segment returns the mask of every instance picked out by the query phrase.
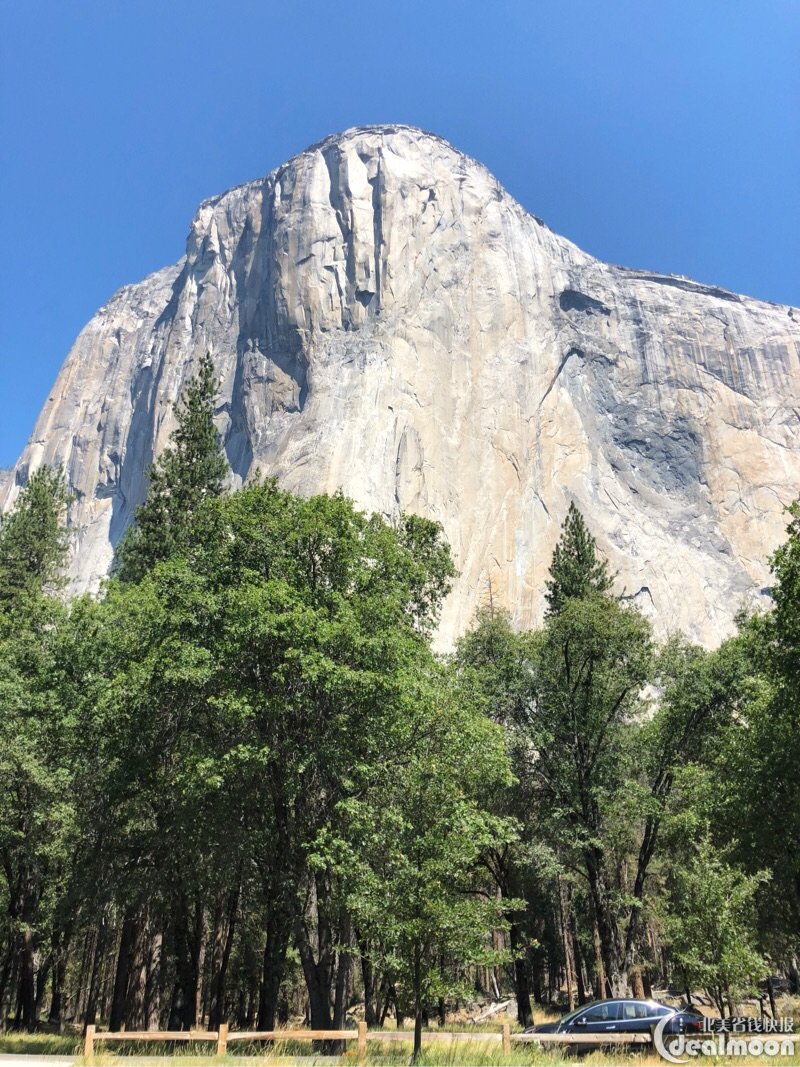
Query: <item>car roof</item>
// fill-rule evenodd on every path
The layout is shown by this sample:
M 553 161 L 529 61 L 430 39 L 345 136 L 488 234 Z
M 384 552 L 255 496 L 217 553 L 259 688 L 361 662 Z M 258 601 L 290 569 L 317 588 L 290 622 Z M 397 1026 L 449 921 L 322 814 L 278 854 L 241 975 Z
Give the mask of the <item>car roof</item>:
M 596 1005 L 616 1003 L 631 1003 L 668 1008 L 676 1012 L 681 1010 L 670 1005 L 665 1004 L 652 998 L 645 999 L 630 997 L 618 997 L 616 998 L 606 998 L 590 1001 L 580 1006 L 583 1008 L 588 1008 Z

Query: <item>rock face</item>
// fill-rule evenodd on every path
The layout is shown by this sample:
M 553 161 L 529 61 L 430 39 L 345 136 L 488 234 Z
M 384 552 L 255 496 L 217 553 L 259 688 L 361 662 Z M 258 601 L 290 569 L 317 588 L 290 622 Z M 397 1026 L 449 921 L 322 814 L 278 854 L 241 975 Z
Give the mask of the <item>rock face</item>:
M 171 410 L 200 353 L 211 351 L 221 382 L 217 415 L 235 485 L 259 469 L 298 493 L 342 490 L 361 507 L 391 516 L 408 509 L 442 521 L 461 573 L 441 620 L 440 643 L 447 645 L 491 594 L 523 625 L 542 616 L 544 580 L 555 541 L 570 500 L 579 505 L 618 576 L 617 587 L 652 615 L 661 634 L 679 629 L 710 645 L 727 635 L 741 603 L 768 592 L 766 557 L 784 535 L 784 506 L 800 492 L 800 313 L 681 278 L 611 266 L 591 258 L 522 209 L 485 169 L 438 138 L 406 126 L 356 128 L 311 147 L 270 174 L 201 204 L 192 223 L 184 259 L 113 296 L 78 336 L 13 476 L 0 482 L 0 503 L 8 508 L 29 473 L 43 463 L 64 465 L 75 499 L 70 515 L 76 546 L 70 571 L 76 588 L 95 588 L 146 489 L 146 472 L 173 429 Z

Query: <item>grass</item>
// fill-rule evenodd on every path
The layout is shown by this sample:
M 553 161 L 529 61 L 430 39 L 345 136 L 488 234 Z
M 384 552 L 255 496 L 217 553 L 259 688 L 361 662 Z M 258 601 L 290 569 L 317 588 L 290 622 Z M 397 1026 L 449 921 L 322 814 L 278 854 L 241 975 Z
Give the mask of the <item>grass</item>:
M 44 1033 L 29 1034 L 25 1033 L 0 1033 L 0 1054 L 23 1055 L 27 1054 L 44 1055 L 71 1055 L 83 1053 L 83 1038 L 75 1032 L 63 1035 Z
M 354 1067 L 358 1062 L 355 1045 L 348 1046 L 348 1051 L 340 1056 L 315 1055 L 309 1042 L 281 1042 L 271 1046 L 261 1043 L 235 1043 L 223 1062 L 209 1054 L 209 1045 L 205 1043 L 178 1044 L 158 1042 L 96 1046 L 93 1067 L 122 1067 L 139 1063 L 166 1067 L 178 1059 L 184 1067 L 234 1067 L 300 1064 L 322 1067 Z M 509 1055 L 504 1055 L 497 1044 L 482 1040 L 480 1030 L 473 1040 L 424 1045 L 419 1067 L 571 1067 L 579 1063 L 583 1067 L 664 1067 L 664 1061 L 651 1050 L 642 1052 L 620 1049 L 611 1053 L 594 1052 L 579 1058 L 557 1049 L 537 1050 L 529 1046 L 515 1047 Z M 0 1054 L 76 1055 L 82 1065 L 83 1041 L 75 1032 L 63 1036 L 44 1034 L 0 1034 Z M 409 1062 L 412 1035 L 409 1031 L 408 1042 L 369 1042 L 366 1067 L 405 1067 Z M 693 1061 L 706 1067 L 720 1067 L 725 1062 L 717 1057 L 703 1057 Z M 741 1067 L 763 1067 L 768 1058 L 736 1060 Z M 774 1059 L 769 1062 L 796 1067 L 800 1064 L 800 1057 Z M 484 1033 L 497 1033 L 497 1028 L 486 1026 Z

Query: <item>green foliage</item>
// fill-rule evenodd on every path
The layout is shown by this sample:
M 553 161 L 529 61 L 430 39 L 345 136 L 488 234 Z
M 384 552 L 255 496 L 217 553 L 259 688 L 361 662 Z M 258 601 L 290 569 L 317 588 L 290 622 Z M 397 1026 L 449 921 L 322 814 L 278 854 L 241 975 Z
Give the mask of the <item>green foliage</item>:
M 71 791 L 71 765 L 65 756 L 71 723 L 61 708 L 60 624 L 64 609 L 53 593 L 67 546 L 63 517 L 66 495 L 61 475 L 44 467 L 32 476 L 13 510 L 0 524 L 0 863 L 4 875 L 10 944 L 15 948 L 22 970 L 18 1021 L 30 1029 L 35 1025 L 33 958 L 54 916 L 68 877 L 70 853 L 74 845 L 74 801 Z
M 21 600 L 42 594 L 56 583 L 67 550 L 67 535 L 64 525 L 64 511 L 67 501 L 67 494 L 62 473 L 44 466 L 31 476 L 11 513 L 0 517 L 0 610 L 6 613 L 18 607 Z
M 602 828 L 604 807 L 622 785 L 628 772 L 624 760 L 625 736 L 642 711 L 641 692 L 648 679 L 652 655 L 649 625 L 635 610 L 606 597 L 595 596 L 587 599 L 571 598 L 557 615 L 552 615 L 533 646 L 535 700 L 527 720 L 535 753 L 531 760 L 531 774 L 551 804 L 551 820 L 580 847 L 591 845 Z
M 598 558 L 595 539 L 590 533 L 581 512 L 571 502 L 553 557 L 546 586 L 546 598 L 550 615 L 558 613 L 570 599 L 581 599 L 594 594 L 603 595 L 611 589 L 612 579 L 609 575 L 607 561 Z
M 757 895 L 759 949 L 773 960 L 790 957 L 800 950 L 800 781 L 795 770 L 800 762 L 800 742 L 798 690 L 800 651 L 800 527 L 797 504 L 792 506 L 787 540 L 772 557 L 774 611 L 740 620 L 740 633 L 707 658 L 715 667 L 721 705 L 727 708 L 708 747 L 704 777 L 698 780 L 699 786 L 685 798 L 683 818 L 709 821 L 715 842 L 752 878 L 767 869 L 771 877 Z
M 102 823 L 101 864 L 124 889 L 123 904 L 137 911 L 148 898 L 169 909 L 175 900 L 212 898 L 225 889 L 232 869 L 262 898 L 283 943 L 340 910 L 346 880 L 327 854 L 327 841 L 340 839 L 345 801 L 384 786 L 409 756 L 407 730 L 438 688 L 438 671 L 427 641 L 454 569 L 439 526 L 421 519 L 406 520 L 395 530 L 380 518 L 362 516 L 344 496 L 298 499 L 269 482 L 255 482 L 236 494 L 206 500 L 187 524 L 169 559 L 152 564 L 138 582 L 112 581 L 94 619 L 87 618 L 97 653 L 98 685 L 84 702 L 84 729 L 99 755 L 100 772 L 86 785 L 90 827 Z M 315 937 L 308 930 L 304 966 L 328 965 L 313 958 Z M 420 733 L 414 743 L 427 746 L 431 739 Z
M 463 685 L 482 706 L 486 714 L 494 721 L 509 727 L 524 720 L 533 696 L 529 641 L 528 636 L 514 631 L 507 612 L 486 610 L 478 613 L 474 627 L 458 641 L 456 663 Z
M 213 421 L 216 384 L 211 356 L 206 354 L 200 361 L 197 373 L 188 383 L 176 410 L 177 426 L 172 435 L 171 444 L 159 457 L 151 472 L 147 499 L 136 511 L 135 521 L 118 546 L 115 562 L 115 573 L 124 581 L 139 581 L 151 566 L 183 548 L 193 519 L 205 500 L 221 495 L 228 468 L 221 447 L 221 441 Z
M 791 517 L 787 530 L 787 539 L 774 554 L 770 562 L 775 581 L 772 594 L 776 608 L 766 622 L 767 635 L 770 644 L 769 651 L 774 671 L 780 680 L 783 698 L 792 705 L 795 718 L 800 717 L 800 628 L 800 501 L 796 501 L 788 510 Z
M 441 680 L 423 699 L 414 700 L 412 714 L 399 723 L 393 749 L 404 754 L 387 775 L 381 775 L 363 797 L 352 797 L 341 805 L 350 846 L 347 856 L 348 904 L 363 936 L 370 943 L 370 958 L 394 983 L 402 1006 L 419 1021 L 426 1004 L 438 998 L 468 993 L 462 976 L 468 964 L 496 965 L 509 957 L 492 945 L 491 931 L 506 928 L 505 914 L 519 902 L 498 899 L 483 884 L 481 857 L 509 843 L 515 836 L 511 823 L 486 809 L 484 798 L 500 785 L 510 784 L 501 732 L 467 704 L 458 705 Z
M 755 899 L 760 887 L 770 877 L 764 872 L 749 876 L 727 863 L 706 831 L 695 844 L 687 865 L 673 872 L 673 882 L 668 900 L 667 930 L 675 958 L 690 985 L 708 989 L 722 1015 L 744 996 L 753 993 L 759 980 L 767 973 L 766 965 L 755 947 Z

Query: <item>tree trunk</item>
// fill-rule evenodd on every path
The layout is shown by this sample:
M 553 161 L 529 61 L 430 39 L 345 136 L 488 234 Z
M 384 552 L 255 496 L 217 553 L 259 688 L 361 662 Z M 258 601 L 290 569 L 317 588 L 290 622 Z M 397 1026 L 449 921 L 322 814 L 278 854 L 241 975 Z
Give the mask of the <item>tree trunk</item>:
M 590 848 L 585 852 L 587 872 L 595 915 L 606 979 L 612 997 L 625 997 L 628 990 L 628 979 L 624 967 L 623 952 L 616 920 L 610 902 L 602 853 L 596 848 Z
M 145 1030 L 158 1030 L 160 1026 L 162 981 L 162 968 L 163 934 L 160 929 L 155 931 L 151 929 L 148 933 L 143 1013 L 144 1017 L 143 1022 Z
M 660 826 L 660 818 L 651 815 L 646 821 L 637 861 L 637 866 L 632 893 L 632 898 L 625 935 L 624 956 L 624 969 L 630 974 L 636 961 L 636 953 L 645 883 L 649 866 L 655 852 Z M 670 793 L 672 783 L 672 774 L 659 776 L 653 787 L 653 794 L 661 800 Z
M 49 976 L 53 966 L 53 958 L 52 953 L 39 962 L 35 975 L 35 1013 L 37 1021 L 41 1013 Z
M 105 949 L 107 934 L 107 918 L 103 912 L 100 918 L 94 947 L 92 967 L 87 996 L 84 1020 L 84 1026 L 95 1025 L 97 1016 L 97 1008 L 100 984 L 100 969 Z
M 191 1029 L 202 1022 L 204 1009 L 203 990 L 204 980 L 203 982 L 206 947 L 206 942 L 203 918 L 203 909 L 200 905 L 198 925 L 196 912 L 195 935 L 195 949 L 193 953 L 194 1001 L 194 1013 L 193 1020 L 187 1029 Z
M 118 1032 L 124 1026 L 130 980 L 139 923 L 139 919 L 136 913 L 129 911 L 124 916 L 118 953 L 117 962 L 109 1021 L 109 1031 Z
M 606 989 L 606 982 L 600 938 L 596 918 L 593 917 L 593 925 L 592 930 L 593 934 L 594 962 L 595 972 L 594 989 L 595 999 L 603 999 L 607 996 Z
M 577 933 L 574 909 L 571 909 L 569 919 L 570 934 L 573 950 L 573 955 L 575 962 L 576 979 L 578 1000 L 579 1005 L 585 1003 L 587 999 L 586 992 L 586 985 L 584 979 L 584 964 L 583 957 Z
M 798 967 L 798 961 L 796 956 L 792 956 L 787 969 L 787 975 L 790 994 L 795 995 L 800 994 L 800 967 Z
M 536 948 L 531 954 L 532 991 L 534 1000 L 537 1004 L 542 1005 L 545 1003 L 543 986 L 544 964 L 544 957 L 541 948 Z
M 509 939 L 513 962 L 513 971 L 515 994 L 517 1003 L 518 1019 L 523 1028 L 531 1027 L 533 1019 L 528 968 L 527 963 L 527 954 L 522 950 L 522 940 L 519 925 L 511 921 L 509 928 Z
M 225 1001 L 227 972 L 234 938 L 240 891 L 238 887 L 229 893 L 224 914 L 219 914 L 215 923 L 212 962 L 211 997 L 209 1015 L 209 1029 L 216 1030 L 226 1017 Z
M 424 1006 L 422 996 L 422 983 L 421 948 L 417 945 L 415 953 L 413 979 L 414 987 L 414 1039 L 411 1064 L 416 1064 L 420 1058 L 421 1050 Z
M 75 994 L 74 1008 L 72 1016 L 76 1021 L 83 1017 L 87 998 L 91 963 L 93 956 L 95 931 L 87 931 L 82 938 L 82 947 Z
M 2 1030 L 4 1023 L 4 1008 L 6 992 L 8 987 L 13 963 L 13 953 L 12 946 L 10 944 L 0 967 L 0 1030 Z
M 340 936 L 336 956 L 336 975 L 333 1020 L 333 1029 L 343 1029 L 345 1024 L 347 1003 L 347 997 L 349 989 L 351 957 L 349 951 L 351 936 L 351 925 L 349 917 L 346 913 L 342 912 L 339 923 Z M 344 1044 L 341 1051 L 345 1051 Z
M 190 1030 L 196 1026 L 197 1018 L 199 984 L 204 938 L 204 910 L 201 902 L 197 899 L 191 911 L 185 893 L 178 895 L 173 933 L 173 942 L 175 966 L 175 981 L 170 1009 L 169 1030 Z
M 773 1019 L 777 1019 L 777 1010 L 776 1005 L 774 983 L 771 974 L 766 981 L 766 986 L 770 1007 L 771 1015 Z
M 295 937 L 308 993 L 312 1029 L 331 1029 L 337 1013 L 343 1022 L 346 1004 L 344 999 L 349 971 L 349 954 L 340 950 L 340 945 L 347 945 L 350 940 L 350 919 L 343 910 L 335 907 L 332 887 L 324 877 L 310 876 L 308 903 L 304 914 L 298 915 L 295 924 Z M 341 1042 L 327 1042 L 321 1052 L 332 1053 Z M 338 939 L 332 924 L 332 919 L 337 923 Z
M 63 1005 L 67 963 L 67 947 L 64 941 L 54 947 L 54 959 L 52 971 L 52 993 L 48 1019 L 49 1023 L 57 1027 L 60 1034 L 63 1023 Z
M 20 935 L 20 966 L 18 1008 L 15 1024 L 16 1029 L 24 1028 L 30 1032 L 35 1031 L 37 1024 L 35 982 L 35 968 L 33 938 L 30 928 L 26 927 Z
M 559 902 L 559 922 L 565 965 L 568 1005 L 569 1012 L 574 1010 L 576 1004 L 575 971 L 572 942 L 569 932 L 568 916 L 571 910 L 571 901 L 569 892 L 559 878 L 558 882 Z
M 379 1007 L 377 1003 L 375 974 L 373 965 L 368 955 L 369 948 L 365 941 L 358 937 L 362 981 L 364 989 L 365 1013 L 365 1021 L 368 1028 L 373 1028 L 379 1025 Z
M 262 978 L 259 995 L 257 1023 L 258 1029 L 264 1031 L 274 1030 L 290 935 L 291 920 L 286 910 L 277 906 L 270 911 L 267 924 L 267 934 L 263 960 Z
M 143 918 L 138 925 L 137 933 L 129 982 L 125 1013 L 126 1024 L 130 1029 L 139 1030 L 145 1028 L 145 1002 L 147 975 L 147 954 L 148 948 L 147 923 Z
M 298 940 L 298 947 L 309 999 L 311 1029 L 320 1030 L 332 1030 L 332 1023 L 330 999 L 330 987 L 323 975 L 321 965 L 314 959 L 312 950 L 307 940 L 301 936 Z

